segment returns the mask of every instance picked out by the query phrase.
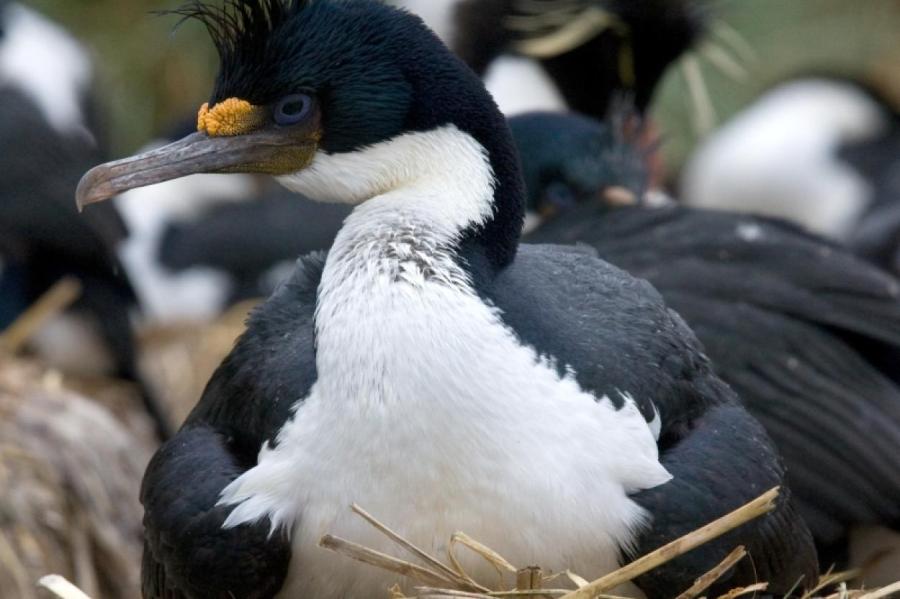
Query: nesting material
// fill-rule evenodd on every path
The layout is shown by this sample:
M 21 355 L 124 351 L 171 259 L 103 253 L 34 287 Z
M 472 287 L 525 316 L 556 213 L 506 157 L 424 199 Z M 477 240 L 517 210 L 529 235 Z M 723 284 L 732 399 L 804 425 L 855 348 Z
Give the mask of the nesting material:
M 7 357 L 0 361 L 0 490 L 0 588 L 4 597 L 27 599 L 48 596 L 35 585 L 40 577 L 53 572 L 61 573 L 93 596 L 115 599 L 138 596 L 142 530 L 141 523 L 142 512 L 137 496 L 142 474 L 153 449 L 153 443 L 134 434 L 105 407 L 63 387 L 63 378 L 57 373 L 43 369 L 37 364 Z
M 454 534 L 448 547 L 449 566 L 415 546 L 356 505 L 351 508 L 356 514 L 426 565 L 420 565 L 369 549 L 347 540 L 328 535 L 321 538 L 320 545 L 355 560 L 390 571 L 427 585 L 416 587 L 414 596 L 407 596 L 397 587 L 390 589 L 390 599 L 471 597 L 480 598 L 517 596 L 540 597 L 561 597 L 565 599 L 594 599 L 607 596 L 608 592 L 729 531 L 774 509 L 778 493 L 777 487 L 725 516 L 648 554 L 613 572 L 591 582 L 587 582 L 576 574 L 568 572 L 542 576 L 537 566 L 517 568 L 496 552 L 459 532 Z M 499 589 L 492 590 L 477 582 L 465 572 L 455 554 L 457 545 L 462 545 L 479 555 L 493 565 L 500 576 Z M 698 580 L 677 598 L 691 599 L 710 586 L 732 566 L 746 555 L 746 551 L 740 546 L 720 564 Z M 545 586 L 564 577 L 576 588 L 553 588 Z M 515 574 L 516 588 L 509 589 L 504 587 L 503 573 Z M 521 588 L 526 580 L 528 588 Z
M 358 506 L 350 507 L 354 512 L 416 559 L 417 563 L 382 553 L 338 537 L 326 534 L 320 541 L 320 546 L 369 565 L 393 572 L 416 583 L 411 595 L 398 584 L 387 591 L 389 599 L 451 599 L 458 598 L 485 599 L 493 597 L 523 597 L 575 599 L 620 599 L 609 593 L 624 584 L 774 509 L 778 493 L 777 487 L 732 512 L 590 583 L 569 570 L 545 576 L 537 565 L 517 568 L 496 552 L 459 532 L 454 534 L 448 546 L 448 565 L 414 545 Z M 801 599 L 879 599 L 900 592 L 900 582 L 875 590 L 848 590 L 845 582 L 857 576 L 859 572 L 829 573 Z M 681 593 L 673 592 L 673 599 L 694 599 L 701 596 L 732 567 L 747 556 L 746 548 L 739 546 L 714 567 Z M 472 579 L 461 566 L 454 553 L 459 546 L 464 546 L 492 564 L 499 574 L 500 581 L 496 589 L 490 589 Z M 754 595 L 768 589 L 765 581 L 735 589 L 718 599 L 727 599 Z M 505 581 L 509 574 L 513 574 L 514 583 L 507 588 Z
M 40 587 L 43 587 L 61 599 L 89 599 L 91 598 L 69 581 L 62 576 L 58 575 L 49 575 L 41 578 L 38 583 Z
M 369 565 L 387 570 L 419 582 L 410 595 L 397 584 L 386 591 L 388 599 L 486 599 L 498 597 L 525 597 L 539 599 L 625 599 L 608 593 L 610 589 L 656 568 L 772 510 L 779 492 L 776 488 L 721 518 L 662 547 L 607 575 L 590 582 L 569 571 L 546 575 L 536 566 L 517 568 L 496 552 L 462 533 L 455 533 L 448 548 L 448 565 L 414 545 L 357 505 L 350 507 L 354 512 L 420 562 L 419 564 L 382 553 L 338 537 L 326 535 L 319 541 L 322 547 Z M 858 576 L 858 571 L 824 574 L 817 585 L 802 595 L 800 599 L 885 599 L 900 593 L 900 582 L 872 590 L 851 590 L 846 582 Z M 475 552 L 493 565 L 501 576 L 500 589 L 492 590 L 473 580 L 464 570 L 455 556 L 455 551 L 463 547 Z M 698 578 L 691 586 L 679 594 L 673 593 L 673 599 L 693 599 L 706 596 L 705 591 L 748 554 L 740 545 L 707 573 Z M 40 584 L 61 599 L 89 599 L 88 595 L 63 577 L 54 575 L 42 578 Z M 759 583 L 731 590 L 717 599 L 733 599 L 756 596 L 766 591 L 768 583 Z M 503 574 L 514 574 L 512 588 L 503 588 Z M 570 585 L 576 588 L 557 588 Z

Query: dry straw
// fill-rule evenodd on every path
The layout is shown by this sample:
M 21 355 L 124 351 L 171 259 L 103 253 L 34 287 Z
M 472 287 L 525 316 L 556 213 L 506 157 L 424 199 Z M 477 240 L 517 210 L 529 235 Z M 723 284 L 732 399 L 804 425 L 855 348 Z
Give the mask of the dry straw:
M 112 599 L 137 596 L 141 543 L 141 509 L 136 496 L 142 473 L 153 447 L 136 436 L 104 406 L 62 387 L 62 377 L 33 363 L 8 358 L 0 363 L 0 538 L 0 596 L 24 599 L 38 598 L 35 579 L 51 571 L 67 575 L 88 593 Z
M 499 554 L 463 533 L 457 532 L 451 538 L 448 548 L 449 566 L 420 549 L 355 504 L 350 509 L 405 551 L 419 560 L 419 564 L 364 547 L 351 541 L 326 534 L 320 541 L 321 546 L 350 558 L 397 574 L 424 585 L 415 587 L 413 597 L 420 599 L 448 599 L 456 597 L 480 598 L 499 597 L 560 597 L 564 599 L 597 599 L 609 596 L 608 592 L 774 509 L 778 493 L 776 488 L 717 520 L 662 547 L 599 579 L 589 582 L 572 573 L 564 573 L 565 577 L 578 588 L 573 589 L 557 588 L 545 588 L 545 584 L 561 579 L 561 575 L 543 576 L 538 567 L 517 568 Z M 511 573 L 516 575 L 516 590 L 492 590 L 475 581 L 463 568 L 455 555 L 455 548 L 461 544 L 488 561 L 500 574 Z M 712 585 L 746 554 L 744 547 L 738 547 L 713 569 L 699 579 L 676 599 L 693 599 Z M 398 586 L 390 590 L 392 599 L 409 599 Z M 754 590 L 765 589 L 764 584 Z
M 37 362 L 16 357 L 36 331 L 70 305 L 80 294 L 80 285 L 73 279 L 62 279 L 0 335 L 0 523 L 0 596 L 27 599 L 47 596 L 34 585 L 38 577 L 49 572 L 61 572 L 78 583 L 86 592 L 113 599 L 137 596 L 141 543 L 141 510 L 136 496 L 142 474 L 154 444 L 119 420 L 110 407 L 70 390 L 71 380 Z M 59 590 L 66 586 L 57 579 L 48 579 L 46 583 Z M 134 406 L 130 398 L 120 404 Z M 122 385 L 107 385 L 121 391 Z M 70 592 L 68 597 L 85 597 Z

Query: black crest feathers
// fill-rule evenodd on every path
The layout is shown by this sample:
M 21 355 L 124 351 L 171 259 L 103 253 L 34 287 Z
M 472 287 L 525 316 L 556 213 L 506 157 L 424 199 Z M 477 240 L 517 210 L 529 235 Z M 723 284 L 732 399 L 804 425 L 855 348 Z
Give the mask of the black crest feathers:
M 270 35 L 282 25 L 291 16 L 311 4 L 313 0 L 226 0 L 222 6 L 216 6 L 197 0 L 176 9 L 159 13 L 182 16 L 176 28 L 188 20 L 197 20 L 204 24 L 218 52 L 223 68 L 227 68 L 235 59 L 238 51 L 246 55 L 260 55 L 264 50 Z

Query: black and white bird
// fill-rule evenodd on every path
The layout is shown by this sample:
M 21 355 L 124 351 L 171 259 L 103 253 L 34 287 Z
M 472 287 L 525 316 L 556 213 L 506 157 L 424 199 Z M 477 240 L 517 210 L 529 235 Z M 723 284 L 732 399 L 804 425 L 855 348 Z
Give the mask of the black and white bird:
M 445 48 L 418 18 L 371 0 L 231 0 L 221 9 L 194 3 L 180 13 L 205 22 L 221 54 L 221 69 L 209 103 L 199 110 L 199 133 L 152 152 L 97 167 L 84 176 L 76 197 L 82 207 L 129 189 L 199 172 L 257 172 L 275 176 L 286 187 L 316 199 L 355 206 L 328 253 L 301 258 L 290 279 L 250 319 L 247 330 L 215 374 L 183 428 L 151 460 L 141 494 L 145 510 L 144 596 L 152 597 L 363 597 L 384 591 L 395 576 L 331 555 L 317 546 L 322 534 L 333 533 L 384 550 L 386 540 L 352 515 L 347 506 L 356 501 L 425 550 L 440 550 L 454 531 L 463 530 L 517 563 L 537 563 L 554 572 L 569 568 L 591 578 L 691 530 L 783 482 L 784 472 L 766 433 L 713 371 L 693 334 L 648 284 L 582 252 L 559 247 L 519 245 L 524 195 L 516 152 L 505 121 L 476 76 Z M 721 588 L 765 579 L 774 593 L 813 581 L 817 568 L 811 539 L 785 488 L 775 512 L 640 578 L 636 583 L 651 598 L 686 588 L 739 543 L 755 556 L 731 571 Z M 484 581 L 496 575 L 490 567 L 472 559 L 469 571 Z
M 687 207 L 673 203 L 651 207 L 641 200 L 648 187 L 646 153 L 612 123 L 600 123 L 582 116 L 538 113 L 510 118 L 510 125 L 522 157 L 531 204 L 544 216 L 552 212 L 541 207 L 551 204 L 557 210 L 526 238 L 527 242 L 587 244 L 603 259 L 651 283 L 697 334 L 719 375 L 737 391 L 751 413 L 762 423 L 785 458 L 789 480 L 801 511 L 828 560 L 844 558 L 848 529 L 862 525 L 900 527 L 900 282 L 839 246 L 782 221 L 749 215 Z M 606 199 L 632 198 L 631 206 Z M 570 198 L 564 208 L 554 198 Z M 556 140 L 578 140 L 561 146 Z
M 900 168 L 900 116 L 871 90 L 850 80 L 819 77 L 795 79 L 775 86 L 705 140 L 692 157 L 681 176 L 681 193 L 691 205 L 761 214 L 789 219 L 817 233 L 848 243 L 881 265 L 899 273 L 895 255 L 900 209 L 897 197 Z
M 60 241 L 57 247 L 67 247 L 79 256 L 90 255 L 89 261 L 100 262 L 103 269 L 109 267 L 103 236 L 113 240 L 123 232 L 112 208 L 106 207 L 89 221 L 79 220 L 70 206 L 71 189 L 77 182 L 79 170 L 101 158 L 87 127 L 87 93 L 91 77 L 91 64 L 84 49 L 65 31 L 36 12 L 17 3 L 5 2 L 0 5 L 0 94 L 4 108 L 0 117 L 0 142 L 4 175 L 0 188 L 0 246 L 3 258 L 4 304 L 10 307 L 0 315 L 0 327 L 5 326 L 55 281 L 59 274 L 38 274 L 34 271 L 57 267 L 51 264 L 34 264 L 33 253 L 40 253 L 68 232 L 64 223 L 71 219 L 74 229 L 69 238 Z
M 113 200 L 128 228 L 128 235 L 119 246 L 119 258 L 133 285 L 142 307 L 140 327 L 175 326 L 188 322 L 210 322 L 223 313 L 230 305 L 229 300 L 236 288 L 236 282 L 229 273 L 183 255 L 179 249 L 167 254 L 166 246 L 175 231 L 205 220 L 207 213 L 254 201 L 258 192 L 252 176 L 235 174 L 226 176 L 195 175 L 123 193 Z M 223 260 L 254 250 L 224 244 L 210 251 L 218 251 Z M 153 142 L 146 148 L 161 147 L 165 143 Z
M 70 202 L 82 171 L 103 158 L 92 131 L 97 130 L 91 96 L 92 64 L 85 49 L 63 29 L 21 4 L 0 2 L 0 141 L 0 291 L 0 329 L 6 326 L 61 278 L 72 275 L 80 281 L 83 294 L 70 310 L 52 320 L 31 339 L 33 349 L 50 364 L 63 370 L 87 374 L 112 374 L 138 383 L 146 407 L 163 437 L 171 432 L 161 409 L 138 373 L 136 349 L 131 326 L 131 316 L 138 308 L 135 294 L 117 259 L 114 249 L 127 232 L 121 219 L 111 204 L 82 219 Z

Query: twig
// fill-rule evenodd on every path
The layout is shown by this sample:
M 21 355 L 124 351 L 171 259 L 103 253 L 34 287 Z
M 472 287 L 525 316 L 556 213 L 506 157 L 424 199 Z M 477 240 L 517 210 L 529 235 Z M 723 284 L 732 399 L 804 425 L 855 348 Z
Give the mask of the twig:
M 543 575 L 540 568 L 532 566 L 520 569 L 516 574 L 516 590 L 528 590 L 543 589 Z
M 742 546 L 738 546 L 720 563 L 707 573 L 696 579 L 695 583 L 685 591 L 676 597 L 676 599 L 693 599 L 709 588 L 714 583 L 729 569 L 746 556 L 746 549 Z
M 90 599 L 90 597 L 62 576 L 54 574 L 42 577 L 38 582 L 38 586 L 45 588 L 61 599 Z
M 563 596 L 563 599 L 595 599 L 601 592 L 614 588 L 639 576 L 764 514 L 774 509 L 780 488 L 776 487 L 747 504 L 703 527 L 680 538 L 611 573 L 592 582 L 588 585 Z
M 480 585 L 473 581 L 464 577 L 441 562 L 399 535 L 355 503 L 351 507 L 352 511 L 359 515 L 374 527 L 396 543 L 443 574 L 461 588 L 474 591 L 487 592 L 489 589 Z
M 877 590 L 873 591 L 861 596 L 859 599 L 879 599 L 890 596 L 894 593 L 900 592 L 900 581 L 897 582 Z
M 713 129 L 717 116 L 697 58 L 693 56 L 686 56 L 681 63 L 681 68 L 694 109 L 693 116 L 694 133 L 699 137 L 707 134 Z
M 17 353 L 26 342 L 48 321 L 71 305 L 81 295 L 81 283 L 73 277 L 65 277 L 56 283 L 10 325 L 0 336 L 0 347 L 12 354 Z
M 517 568 L 496 552 L 462 532 L 457 532 L 452 535 L 447 549 L 448 557 L 456 570 L 474 585 L 479 586 L 464 570 L 455 555 L 454 548 L 458 543 L 468 548 L 479 555 L 494 567 L 498 575 L 502 588 L 504 570 L 511 573 L 517 572 Z
M 490 596 L 483 593 L 472 592 L 430 587 L 416 587 L 417 597 L 457 597 L 471 599 L 484 599 Z
M 564 573 L 566 577 L 574 583 L 577 588 L 582 588 L 590 583 L 590 582 L 570 570 L 566 570 Z
M 332 535 L 324 535 L 319 542 L 319 546 L 334 551 L 352 559 L 380 568 L 398 573 L 403 576 L 411 578 L 427 584 L 436 585 L 454 583 L 440 574 L 424 567 L 399 559 Z
M 488 597 L 538 597 L 542 599 L 549 596 L 562 596 L 570 591 L 567 589 L 534 589 L 530 590 L 526 589 L 517 589 L 519 590 L 503 591 L 495 591 L 488 593 Z
M 802 595 L 801 599 L 811 599 L 820 591 L 827 587 L 857 578 L 861 575 L 861 571 L 857 569 L 850 570 L 834 573 L 832 572 L 833 566 L 827 572 L 820 577 L 818 583 L 811 589 Z
M 504 591 L 492 591 L 485 593 L 480 593 L 430 587 L 416 587 L 417 595 L 414 596 L 421 599 L 432 599 L 440 597 L 459 597 L 475 599 L 508 598 L 521 597 L 525 598 L 540 599 L 549 596 L 561 596 L 570 591 L 567 589 L 523 589 Z
M 718 599 L 732 599 L 753 593 L 767 590 L 768 586 L 768 582 L 761 582 L 749 586 L 736 588 L 720 596 Z

